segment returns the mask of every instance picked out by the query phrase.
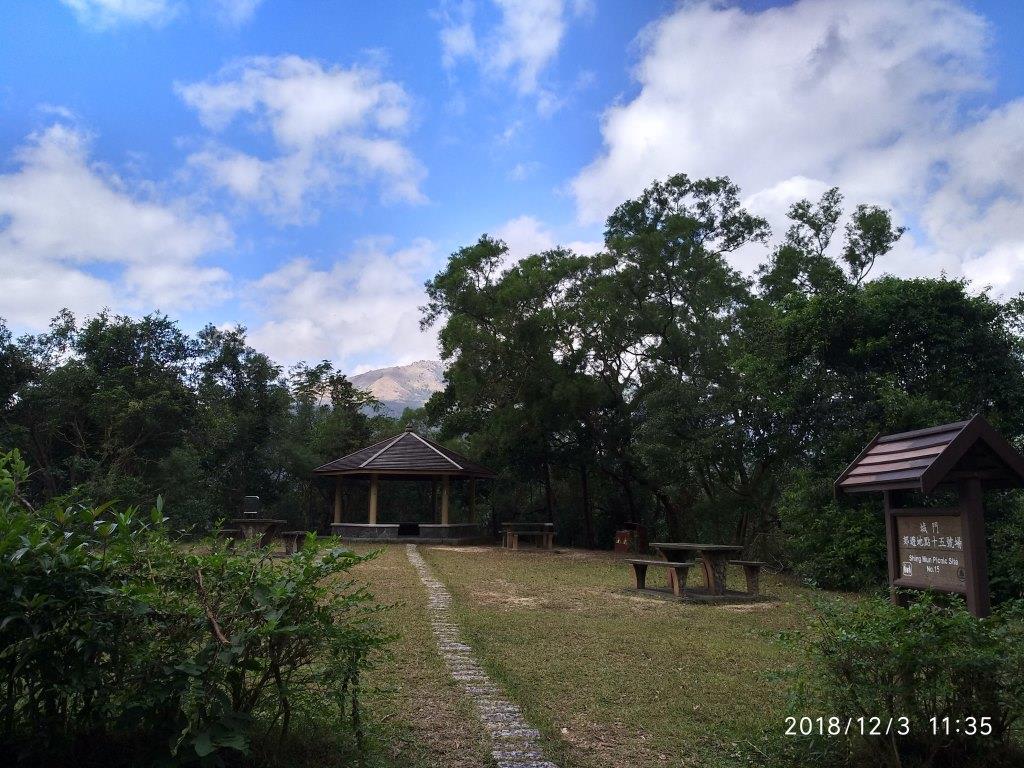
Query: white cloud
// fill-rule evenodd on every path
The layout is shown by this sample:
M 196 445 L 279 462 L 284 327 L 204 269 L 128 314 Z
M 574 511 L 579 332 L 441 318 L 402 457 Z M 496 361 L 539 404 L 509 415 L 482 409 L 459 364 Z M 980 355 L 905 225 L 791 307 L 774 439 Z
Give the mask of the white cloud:
M 519 137 L 523 130 L 523 120 L 514 120 L 498 134 L 497 139 L 498 143 L 504 145 L 510 144 Z
M 463 2 L 455 10 L 442 12 L 441 42 L 443 63 L 448 68 L 454 67 L 460 59 L 474 59 L 488 76 L 510 79 L 520 96 L 530 96 L 536 98 L 538 111 L 547 115 L 559 108 L 560 100 L 555 93 L 541 84 L 541 75 L 557 55 L 571 17 L 589 15 L 592 11 L 591 3 L 578 1 L 567 4 L 564 0 L 493 0 L 499 12 L 499 22 L 490 29 L 478 35 L 472 24 L 473 8 L 471 2 Z
M 206 303 L 223 294 L 228 275 L 221 269 L 199 265 L 200 258 L 231 243 L 231 232 L 221 218 L 194 215 L 179 203 L 158 201 L 131 189 L 125 180 L 88 160 L 88 140 L 81 132 L 57 124 L 33 136 L 14 154 L 16 168 L 0 177 L 0 314 L 15 326 L 39 328 L 64 305 L 83 313 L 109 305 L 123 309 L 184 308 Z M 102 270 L 102 277 L 88 270 Z
M 975 279 L 985 282 L 989 273 L 994 286 L 1014 285 L 1017 290 L 1024 288 L 1024 272 L 1020 269 L 1024 252 L 1024 99 L 1005 105 L 949 139 L 942 156 L 944 174 L 935 192 L 928 199 L 922 215 L 923 226 L 936 243 L 965 256 Z M 1008 281 L 1002 268 L 982 269 L 981 264 L 994 264 L 1000 260 L 1014 263 L 1013 278 Z
M 501 22 L 495 33 L 495 45 L 486 62 L 487 66 L 503 74 L 511 74 L 520 93 L 529 94 L 537 92 L 540 72 L 547 66 L 557 53 L 565 31 L 564 4 L 559 0 L 495 0 L 501 12 Z
M 635 98 L 608 108 L 601 122 L 604 151 L 571 182 L 580 221 L 593 223 L 655 179 L 680 170 L 694 176 L 729 175 L 742 186 L 751 206 L 777 223 L 789 201 L 838 183 L 851 202 L 863 200 L 893 206 L 900 217 L 916 226 L 915 261 L 903 256 L 892 261 L 910 273 L 934 275 L 933 262 L 958 267 L 952 272 L 1016 289 L 1024 288 L 1024 269 L 1018 267 L 1024 236 L 1024 100 L 988 112 L 977 109 L 977 98 L 989 91 L 989 30 L 984 20 L 953 0 L 803 1 L 754 13 L 709 2 L 687 3 L 650 26 L 640 38 L 644 51 L 635 73 L 641 89 Z
M 423 285 L 439 268 L 437 249 L 428 239 L 417 239 L 405 248 L 396 248 L 390 238 L 360 240 L 355 249 L 324 268 L 305 258 L 295 259 L 253 282 L 246 292 L 250 308 L 263 320 L 250 329 L 250 340 L 254 347 L 285 363 L 307 360 L 332 359 L 347 371 L 438 358 L 437 329 L 420 330 L 420 307 L 427 303 Z M 533 216 L 518 216 L 495 229 L 493 237 L 504 240 L 511 250 L 508 265 L 534 253 L 554 248 L 558 243 L 553 232 Z M 594 253 L 602 247 L 600 242 L 575 241 L 564 244 L 579 253 Z
M 72 10 L 81 23 L 101 29 L 112 27 L 124 23 L 146 23 L 157 26 L 171 19 L 179 10 L 179 4 L 173 0 L 61 0 L 61 2 Z
M 473 5 L 469 0 L 463 2 L 450 11 L 443 9 L 440 13 L 443 23 L 440 35 L 442 50 L 442 61 L 445 68 L 452 68 L 460 58 L 475 56 L 477 52 L 477 45 L 476 36 L 472 25 Z
M 213 0 L 219 20 L 226 25 L 235 27 L 243 25 L 252 19 L 258 7 L 262 4 L 263 0 Z
M 425 199 L 420 187 L 426 171 L 400 138 L 410 121 L 409 98 L 400 84 L 383 79 L 379 70 L 367 67 L 330 67 L 296 56 L 247 58 L 227 67 L 213 80 L 175 86 L 182 99 L 196 110 L 203 125 L 216 134 L 224 131 L 233 122 L 243 117 L 254 132 L 269 132 L 276 153 L 264 159 L 212 141 L 189 158 L 190 165 L 205 172 L 213 183 L 287 221 L 307 219 L 310 197 L 341 187 L 376 182 L 383 200 L 419 203 Z
M 529 215 L 521 215 L 505 222 L 494 231 L 493 236 L 502 241 L 509 247 L 505 265 L 510 266 L 527 257 L 561 246 L 582 255 L 588 255 L 599 252 L 603 247 L 603 242 L 576 240 L 561 243 L 553 231 L 537 218 Z
M 508 246 L 507 262 L 511 265 L 531 255 L 548 250 L 556 246 L 556 241 L 552 232 L 535 217 L 527 215 L 521 215 L 504 223 L 495 230 L 493 236 L 502 241 Z
M 81 24 L 98 29 L 106 29 L 129 24 L 148 24 L 152 26 L 160 26 L 182 14 L 186 7 L 183 0 L 60 0 L 71 9 Z M 197 11 L 212 11 L 211 15 L 226 26 L 237 27 L 249 22 L 263 0 L 196 0 L 192 3 Z
M 421 359 L 437 358 L 436 330 L 421 331 L 419 306 L 425 303 L 423 283 L 435 271 L 434 244 L 421 238 L 405 248 L 395 249 L 388 239 L 362 240 L 353 253 L 320 270 L 309 259 L 296 259 L 254 282 L 249 293 L 253 306 L 265 320 L 250 331 L 251 344 L 286 364 L 301 360 L 333 359 L 345 370 L 357 364 L 402 364 Z
M 508 172 L 508 179 L 515 181 L 524 181 L 535 173 L 539 169 L 540 165 L 537 161 L 529 161 L 525 162 L 520 162 L 514 165 L 512 169 Z

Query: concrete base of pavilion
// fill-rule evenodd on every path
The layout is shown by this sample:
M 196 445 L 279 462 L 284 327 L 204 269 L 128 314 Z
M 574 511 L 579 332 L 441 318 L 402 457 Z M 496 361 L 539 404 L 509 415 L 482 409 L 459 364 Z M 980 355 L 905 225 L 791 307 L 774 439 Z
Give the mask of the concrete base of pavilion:
M 331 533 L 344 539 L 357 541 L 463 545 L 483 543 L 487 538 L 479 525 L 470 523 L 459 524 L 391 523 L 385 524 L 353 523 L 336 523 L 331 525 Z

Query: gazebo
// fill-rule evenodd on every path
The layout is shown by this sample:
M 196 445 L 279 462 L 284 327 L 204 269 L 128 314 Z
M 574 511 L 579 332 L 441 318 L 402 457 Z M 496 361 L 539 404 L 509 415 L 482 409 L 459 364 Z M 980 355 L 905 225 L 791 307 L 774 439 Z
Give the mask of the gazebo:
M 470 543 L 481 539 L 481 531 L 476 522 L 476 480 L 495 478 L 494 472 L 408 428 L 397 435 L 373 444 L 316 468 L 313 472 L 314 476 L 334 479 L 334 496 L 332 533 L 341 537 L 369 541 L 400 541 L 446 543 Z M 379 523 L 378 507 L 381 480 L 402 480 L 425 481 L 440 485 L 440 511 L 431 523 L 408 522 Z M 342 508 L 346 483 L 360 483 L 368 480 L 367 522 L 355 522 L 348 518 L 351 512 Z M 452 480 L 468 481 L 468 521 L 452 522 L 450 516 Z

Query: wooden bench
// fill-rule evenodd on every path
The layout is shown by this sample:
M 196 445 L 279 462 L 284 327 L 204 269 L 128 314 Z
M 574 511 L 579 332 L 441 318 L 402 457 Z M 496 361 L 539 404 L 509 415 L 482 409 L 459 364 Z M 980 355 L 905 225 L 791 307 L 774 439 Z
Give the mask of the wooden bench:
M 553 531 L 509 531 L 505 534 L 507 538 L 505 546 L 514 550 L 519 549 L 519 540 L 523 538 L 538 540 L 538 548 L 553 549 Z
M 237 541 L 244 539 L 243 532 L 237 528 L 222 528 L 217 531 L 217 536 L 228 541 L 227 549 L 233 551 Z
M 625 560 L 632 565 L 635 575 L 637 590 L 645 589 L 647 567 L 651 566 L 671 568 L 675 578 L 669 579 L 674 595 L 680 598 L 685 590 L 688 570 L 697 564 L 693 561 L 681 562 L 671 562 L 663 560 L 650 560 L 629 559 Z
M 292 555 L 300 549 L 303 541 L 307 535 L 307 531 L 303 530 L 297 530 L 293 531 L 285 531 L 279 534 L 284 544 L 284 551 L 286 556 Z
M 759 595 L 759 576 L 761 568 L 765 566 L 766 562 L 758 561 L 736 560 L 730 560 L 728 564 L 740 566 L 744 569 L 748 595 Z
M 504 523 L 502 537 L 502 547 L 518 550 L 520 538 L 534 539 L 538 541 L 538 546 L 547 549 L 553 549 L 553 539 L 555 534 L 554 525 L 550 523 Z

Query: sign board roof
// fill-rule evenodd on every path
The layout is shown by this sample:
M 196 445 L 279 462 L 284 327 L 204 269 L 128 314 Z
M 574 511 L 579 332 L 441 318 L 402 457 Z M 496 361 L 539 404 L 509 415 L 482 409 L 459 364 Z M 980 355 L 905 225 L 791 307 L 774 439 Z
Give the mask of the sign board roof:
M 907 489 L 930 493 L 943 484 L 970 478 L 979 478 L 986 487 L 1015 487 L 1024 485 L 1024 457 L 980 416 L 976 415 L 970 420 L 907 432 L 875 437 L 834 483 L 836 493 Z

